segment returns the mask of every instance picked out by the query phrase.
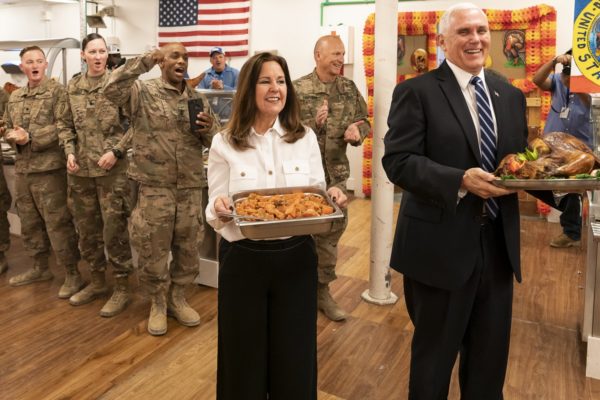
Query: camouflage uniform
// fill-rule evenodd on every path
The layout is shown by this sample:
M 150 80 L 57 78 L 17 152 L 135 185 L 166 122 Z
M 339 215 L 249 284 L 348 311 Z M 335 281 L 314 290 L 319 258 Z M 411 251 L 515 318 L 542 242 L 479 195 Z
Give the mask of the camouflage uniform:
M 57 119 L 64 111 L 66 104 L 66 91 L 62 85 L 54 81 L 45 78 L 36 88 L 23 87 L 12 93 L 5 116 L 6 120 L 7 133 L 16 126 L 20 126 L 31 135 L 30 141 L 24 145 L 16 145 L 16 203 L 21 223 L 21 231 L 24 244 L 28 252 L 34 259 L 35 265 L 47 267 L 51 244 L 59 264 L 66 267 L 76 265 L 80 258 L 77 246 L 77 237 L 67 205 L 67 181 L 64 155 L 59 145 Z
M 118 160 L 111 170 L 105 170 L 98 166 L 99 159 L 114 148 L 126 156 L 127 146 L 118 108 L 103 96 L 103 86 L 108 79 L 109 73 L 96 78 L 89 78 L 83 74 L 72 79 L 67 86 L 67 106 L 62 109 L 70 110 L 59 119 L 59 137 L 66 155 L 73 154 L 80 168 L 77 172 L 68 174 L 69 192 L 73 215 L 79 234 L 79 246 L 82 256 L 88 262 L 91 271 L 104 271 L 108 260 L 116 277 L 128 276 L 132 270 L 131 251 L 127 229 L 127 218 L 129 214 L 131 193 L 126 173 L 128 163 L 126 157 Z
M 346 182 L 349 176 L 350 168 L 346 152 L 347 144 L 344 140 L 344 133 L 349 125 L 358 121 L 366 121 L 358 127 L 361 135 L 361 141 L 352 145 L 358 146 L 367 135 L 370 129 L 366 103 L 353 81 L 339 75 L 332 83 L 323 83 L 319 79 L 315 69 L 313 72 L 294 81 L 294 85 L 301 107 L 301 118 L 303 123 L 313 129 L 317 135 L 322 157 L 326 179 L 327 187 L 335 186 L 346 192 Z M 315 235 L 315 239 L 319 261 L 319 282 L 323 284 L 336 280 L 335 267 L 337 260 L 337 245 L 347 225 L 348 217 L 347 211 L 344 210 L 345 218 L 334 225 L 331 232 L 321 235 Z M 328 100 L 329 111 L 326 123 L 318 129 L 315 120 L 318 108 L 322 106 L 324 99 Z
M 11 206 L 12 202 L 12 198 L 6 182 L 2 165 L 2 156 L 0 153 L 0 254 L 2 254 L 8 250 L 10 246 L 10 233 L 9 224 L 7 216 L 7 213 Z
M 8 218 L 6 214 L 10 208 L 12 203 L 12 198 L 5 179 L 1 151 L 0 153 L 0 253 L 6 252 L 10 246 L 10 234 Z M 8 102 L 10 96 L 4 89 L 0 88 L 0 117 L 2 119 L 7 108 Z M 3 122 L 0 122 L 0 127 L 2 127 Z
M 4 89 L 0 88 L 0 118 L 4 113 L 6 109 L 9 99 L 10 95 Z
M 139 82 L 138 76 L 152 69 L 155 65 L 149 52 L 143 56 L 128 60 L 126 64 L 112 73 L 103 93 L 107 98 L 123 108 L 130 117 L 133 155 L 128 171 L 128 176 L 139 183 L 137 203 L 132 213 L 130 231 L 132 244 L 139 256 L 140 278 L 151 295 L 166 294 L 171 282 L 181 286 L 191 283 L 198 272 L 198 239 L 201 216 L 201 187 L 205 178 L 202 157 L 202 148 L 209 145 L 215 132 L 219 129 L 216 117 L 211 111 L 207 98 L 186 86 L 183 93 L 160 78 Z M 214 122 L 210 135 L 198 137 L 191 133 L 187 102 L 191 98 L 203 98 L 204 111 L 209 111 Z M 170 267 L 166 266 L 170 250 L 173 257 Z

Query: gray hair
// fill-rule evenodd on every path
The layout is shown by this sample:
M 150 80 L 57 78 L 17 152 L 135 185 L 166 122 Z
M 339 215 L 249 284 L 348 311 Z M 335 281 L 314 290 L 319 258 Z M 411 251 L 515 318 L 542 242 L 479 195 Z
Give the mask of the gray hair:
M 458 3 L 451 6 L 446 10 L 440 19 L 439 23 L 438 32 L 441 34 L 447 34 L 448 29 L 450 25 L 450 20 L 455 11 L 470 10 L 474 9 L 479 10 L 485 17 L 485 14 L 482 9 L 478 6 L 472 3 L 466 2 L 462 3 Z

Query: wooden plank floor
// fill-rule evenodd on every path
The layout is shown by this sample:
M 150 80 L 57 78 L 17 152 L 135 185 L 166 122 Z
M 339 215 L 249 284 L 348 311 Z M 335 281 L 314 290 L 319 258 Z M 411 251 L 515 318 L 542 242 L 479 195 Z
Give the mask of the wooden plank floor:
M 26 269 L 30 262 L 24 252 L 19 238 L 13 238 L 13 244 L 8 254 L 11 269 L 0 277 L 0 399 L 31 400 L 50 399 L 215 399 L 217 331 L 216 324 L 216 289 L 196 286 L 189 290 L 190 303 L 200 312 L 203 322 L 198 328 L 186 328 L 169 318 L 169 331 L 165 337 L 152 337 L 146 333 L 147 301 L 137 294 L 126 312 L 111 319 L 100 318 L 97 313 L 106 299 L 76 308 L 55 296 L 65 274 L 54 266 L 55 280 L 17 288 L 8 287 L 8 278 Z M 559 226 L 536 218 L 522 218 L 522 248 L 524 284 L 516 285 L 511 349 L 508 374 L 504 391 L 506 400 L 538 399 L 543 400 L 600 399 L 600 382 L 585 377 L 585 344 L 580 341 L 583 300 L 585 249 L 551 249 L 546 243 L 561 230 Z M 357 199 L 350 204 L 351 222 L 340 247 L 339 279 L 332 285 L 334 295 L 352 316 L 346 323 L 332 323 L 320 315 L 318 321 L 319 400 L 385 400 L 406 398 L 412 327 L 403 301 L 402 276 L 392 271 L 392 289 L 401 299 L 393 306 L 375 306 L 363 302 L 359 295 L 368 288 L 370 201 Z M 452 382 L 450 400 L 460 399 L 455 375 Z

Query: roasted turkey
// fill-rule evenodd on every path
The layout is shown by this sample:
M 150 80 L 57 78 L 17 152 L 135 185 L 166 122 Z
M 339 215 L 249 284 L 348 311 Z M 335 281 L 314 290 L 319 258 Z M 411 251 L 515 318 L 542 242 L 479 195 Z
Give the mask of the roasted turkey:
M 543 179 L 552 177 L 567 178 L 579 174 L 588 174 L 600 166 L 600 159 L 594 155 L 585 143 L 569 134 L 561 132 L 552 132 L 532 140 L 528 145 L 532 152 L 537 152 L 538 159 L 525 161 L 523 155 L 515 154 L 509 154 L 503 158 L 495 172 L 495 176 L 504 176 L 511 175 L 518 179 Z

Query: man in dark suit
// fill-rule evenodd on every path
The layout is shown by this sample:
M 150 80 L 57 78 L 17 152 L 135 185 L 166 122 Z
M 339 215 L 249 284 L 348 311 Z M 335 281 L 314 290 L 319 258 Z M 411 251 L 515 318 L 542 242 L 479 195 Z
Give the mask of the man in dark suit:
M 513 275 L 521 281 L 518 198 L 515 193 L 493 185 L 493 168 L 506 154 L 521 151 L 526 147 L 527 130 L 524 96 L 519 90 L 485 73 L 483 67 L 490 48 L 490 34 L 487 18 L 481 9 L 470 3 L 452 5 L 441 18 L 438 39 L 447 60 L 437 69 L 396 86 L 388 120 L 389 130 L 385 138 L 385 153 L 382 162 L 389 179 L 404 189 L 391 257 L 390 265 L 404 275 L 405 302 L 415 329 L 412 344 L 409 399 L 446 399 L 453 366 L 460 352 L 461 400 L 501 400 L 508 355 L 512 311 Z M 483 123 L 478 112 L 481 108 L 477 96 L 484 97 L 491 111 L 490 126 L 493 139 L 493 167 L 486 167 L 482 159 Z M 474 75 L 483 82 L 482 92 L 478 92 L 472 80 Z

